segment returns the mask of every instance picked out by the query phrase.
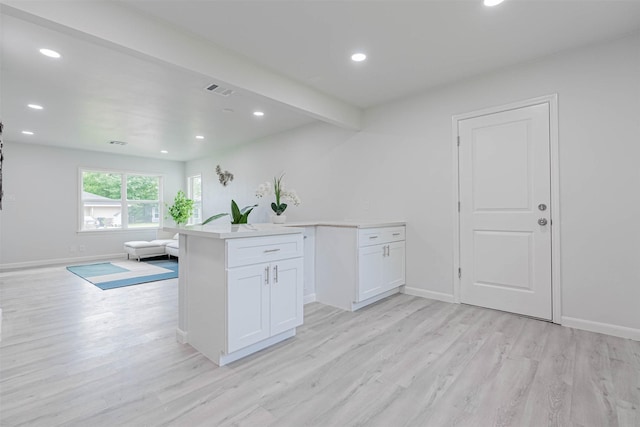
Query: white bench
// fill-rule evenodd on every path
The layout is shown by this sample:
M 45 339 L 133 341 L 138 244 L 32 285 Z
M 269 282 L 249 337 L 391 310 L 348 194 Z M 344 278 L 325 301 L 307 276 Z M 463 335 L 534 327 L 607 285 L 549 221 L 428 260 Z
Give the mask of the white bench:
M 165 255 L 179 257 L 179 242 L 176 234 L 173 239 L 160 239 L 149 241 L 129 241 L 124 243 L 124 250 L 127 255 L 127 260 L 134 256 L 139 262 L 141 258 L 145 258 Z
M 177 257 L 175 258 L 179 257 L 179 241 L 177 240 L 173 240 L 173 241 L 166 244 L 165 246 L 165 250 L 170 259 L 171 256 Z

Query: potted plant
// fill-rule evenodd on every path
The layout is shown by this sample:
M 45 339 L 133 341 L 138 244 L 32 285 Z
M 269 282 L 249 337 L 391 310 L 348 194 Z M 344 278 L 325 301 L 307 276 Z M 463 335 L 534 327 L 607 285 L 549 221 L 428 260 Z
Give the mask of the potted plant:
M 194 201 L 186 197 L 185 193 L 181 189 L 175 197 L 173 205 L 168 208 L 168 212 L 171 216 L 174 221 L 178 226 L 186 224 L 189 220 L 193 213 L 194 205 Z
M 275 215 L 272 216 L 272 222 L 278 224 L 286 223 L 286 216 L 284 213 L 288 206 L 287 202 L 298 206 L 302 203 L 294 190 L 286 190 L 283 181 L 284 173 L 278 177 L 274 177 L 273 181 L 273 185 L 268 181 L 260 185 L 256 191 L 256 196 L 260 198 L 272 193 L 275 197 L 275 202 L 271 202 L 271 207 Z
M 203 221 L 202 225 L 205 225 L 215 220 L 224 216 L 231 215 L 232 219 L 231 225 L 247 224 L 249 215 L 253 209 L 258 205 L 248 206 L 241 209 L 238 206 L 236 202 L 233 199 L 231 202 L 231 214 L 227 213 L 220 213 L 212 216 Z

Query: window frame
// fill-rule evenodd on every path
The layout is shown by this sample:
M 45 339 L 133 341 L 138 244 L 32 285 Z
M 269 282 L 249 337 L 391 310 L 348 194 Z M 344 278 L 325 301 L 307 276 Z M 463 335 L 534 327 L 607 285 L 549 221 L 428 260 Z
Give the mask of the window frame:
M 203 182 L 201 173 L 196 173 L 187 177 L 187 198 L 194 200 L 194 214 L 196 211 L 196 209 L 199 209 L 199 219 L 198 223 L 202 221 L 203 194 L 202 187 Z M 200 200 L 196 200 L 194 196 L 194 188 L 193 184 L 194 178 L 199 178 L 200 182 Z M 189 218 L 188 225 L 192 225 L 196 224 L 197 217 L 193 215 Z
M 89 167 L 78 167 L 78 182 L 77 187 L 78 191 L 77 208 L 78 215 L 77 222 L 77 233 L 113 233 L 137 231 L 145 231 L 161 229 L 163 227 L 164 207 L 163 194 L 164 196 L 163 185 L 164 175 L 159 173 L 112 169 Z M 121 226 L 117 228 L 107 228 L 85 229 L 84 212 L 85 204 L 88 200 L 90 202 L 94 199 L 83 199 L 84 187 L 84 182 L 83 177 L 85 172 L 90 172 L 119 175 L 121 180 L 120 187 L 120 199 L 113 199 L 113 203 L 120 205 Z M 129 200 L 127 197 L 127 190 L 128 176 L 144 176 L 158 178 L 158 200 Z M 129 227 L 129 204 L 139 204 L 150 203 L 158 203 L 158 222 L 151 226 L 145 226 Z

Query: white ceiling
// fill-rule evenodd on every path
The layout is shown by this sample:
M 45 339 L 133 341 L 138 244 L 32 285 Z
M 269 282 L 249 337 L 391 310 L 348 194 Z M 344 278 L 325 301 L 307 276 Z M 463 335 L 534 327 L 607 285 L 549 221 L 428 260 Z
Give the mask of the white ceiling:
M 4 15 L 2 21 L 2 37 L 1 101 L 5 140 L 183 161 L 204 156 L 237 144 L 312 122 L 312 118 L 289 110 L 261 97 L 239 91 L 226 98 L 205 90 L 215 79 L 177 67 L 125 53 L 110 47 L 9 16 Z M 38 52 L 40 47 L 55 46 L 64 56 L 59 60 L 47 58 Z M 36 112 L 26 106 L 30 103 L 42 105 L 44 109 Z M 263 110 L 266 115 L 259 119 L 251 114 L 256 110 Z M 108 144 L 113 140 L 128 142 L 126 146 Z M 33 131 L 35 135 L 22 135 L 23 130 Z M 204 140 L 195 139 L 196 135 L 206 136 Z
M 5 0 L 2 15 L 1 111 L 6 140 L 55 145 L 151 157 L 188 160 L 320 119 L 339 124 L 343 122 L 332 119 L 345 113 L 339 102 L 356 111 L 439 85 L 580 46 L 622 36 L 640 30 L 640 1 L 540 0 L 507 0 L 497 8 L 485 8 L 480 0 L 402 1 L 277 1 L 129 0 L 81 3 L 64 1 L 22 2 Z M 100 3 L 135 17 L 141 35 L 150 31 L 147 22 L 165 29 L 168 34 L 186 34 L 194 43 L 173 46 L 173 60 L 138 49 L 139 44 L 115 39 L 129 30 L 124 22 L 109 22 L 113 37 L 83 33 L 81 15 L 73 16 L 78 23 L 75 27 L 62 19 L 83 7 L 101 14 Z M 198 68 L 188 55 L 195 42 L 206 42 L 200 56 L 212 56 L 216 67 Z M 213 82 L 228 84 L 237 91 L 226 99 L 202 89 Z M 56 62 L 36 52 L 45 45 L 58 47 L 64 57 Z M 358 49 L 367 53 L 369 59 L 363 63 L 352 63 L 348 56 Z M 275 75 L 292 84 L 268 88 Z M 25 106 L 32 102 L 46 106 L 44 111 L 32 111 Z M 265 109 L 266 116 L 258 120 L 250 114 L 256 109 Z M 109 140 L 123 140 L 130 143 L 124 147 L 108 145 Z M 35 131 L 33 137 L 20 134 L 23 128 Z M 205 141 L 195 141 L 195 134 L 205 134 Z M 223 113 L 224 108 L 232 108 L 235 113 Z M 230 63 L 226 75 L 223 62 Z M 166 156 L 158 152 L 163 149 L 170 151 Z
M 508 0 L 494 8 L 485 7 L 481 0 L 408 1 L 404 0 L 369 1 L 165 1 L 120 0 L 121 2 L 246 56 L 263 65 L 360 107 L 370 107 L 413 92 L 578 46 L 616 37 L 640 29 L 640 1 L 540 0 Z M 366 63 L 353 63 L 349 58 L 352 53 L 361 50 L 368 54 Z

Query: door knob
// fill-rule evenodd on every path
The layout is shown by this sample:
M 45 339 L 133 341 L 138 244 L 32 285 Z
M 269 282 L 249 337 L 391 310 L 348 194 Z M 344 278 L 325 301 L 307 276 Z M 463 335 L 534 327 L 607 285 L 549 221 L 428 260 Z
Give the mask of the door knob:
M 538 220 L 538 224 L 542 226 L 548 225 L 547 224 L 547 219 L 543 218 L 541 218 Z

